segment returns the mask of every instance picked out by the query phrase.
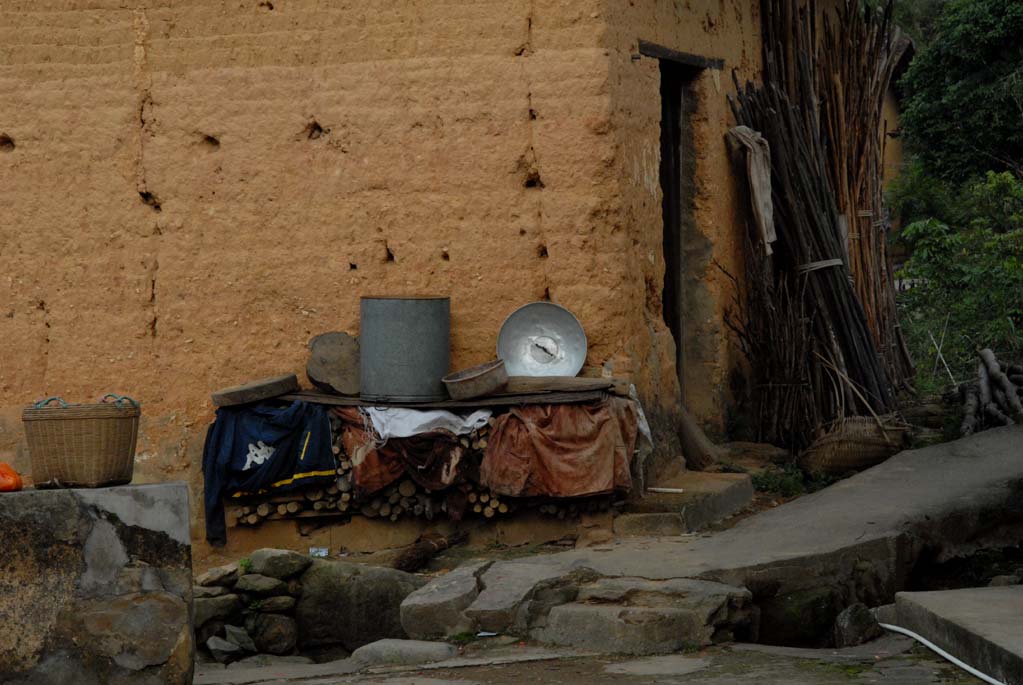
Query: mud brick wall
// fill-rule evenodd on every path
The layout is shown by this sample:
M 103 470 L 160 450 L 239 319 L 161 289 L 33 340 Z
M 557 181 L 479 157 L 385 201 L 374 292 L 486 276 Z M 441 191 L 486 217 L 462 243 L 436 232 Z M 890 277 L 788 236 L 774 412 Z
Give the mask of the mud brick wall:
M 491 357 L 502 319 L 520 304 L 547 297 L 577 313 L 591 341 L 588 363 L 635 379 L 669 457 L 678 456 L 669 427 L 679 394 L 673 342 L 662 320 L 661 199 L 657 184 L 659 105 L 657 61 L 637 56 L 637 39 L 726 61 L 723 70 L 706 70 L 698 80 L 696 232 L 692 236 L 693 265 L 686 275 L 692 349 L 685 371 L 687 404 L 715 431 L 724 426 L 729 369 L 737 363 L 720 318 L 732 295 L 712 261 L 734 268 L 741 223 L 724 145 L 730 69 L 754 76 L 760 59 L 755 1 L 479 0 L 412 2 L 231 1 L 9 0 L 0 11 L 0 185 L 4 190 L 0 253 L 0 458 L 27 470 L 19 407 L 51 393 L 81 402 L 115 389 L 140 399 L 144 412 L 136 473 L 138 480 L 188 479 L 197 497 L 202 443 L 210 415 L 209 390 L 251 378 L 304 369 L 306 340 L 322 330 L 358 331 L 358 295 L 450 293 L 454 366 L 472 365 Z M 201 538 L 200 507 L 194 507 L 193 534 Z

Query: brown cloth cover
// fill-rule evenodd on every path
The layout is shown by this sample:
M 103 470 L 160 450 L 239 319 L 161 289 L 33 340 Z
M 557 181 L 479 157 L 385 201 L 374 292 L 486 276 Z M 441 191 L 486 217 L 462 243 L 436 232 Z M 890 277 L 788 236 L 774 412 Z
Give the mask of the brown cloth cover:
M 630 462 L 635 449 L 639 416 L 632 400 L 614 397 L 596 404 L 529 405 L 515 408 L 497 418 L 489 437 L 480 471 L 480 482 L 494 492 L 511 497 L 547 496 L 568 497 L 598 494 L 631 489 Z
M 465 451 L 456 436 L 446 431 L 437 431 L 406 438 L 393 438 L 377 447 L 357 408 L 335 408 L 335 414 L 343 420 L 342 440 L 346 454 L 352 459 L 356 492 L 360 495 L 369 495 L 386 487 L 406 475 L 423 487 L 437 491 L 463 483 L 476 467 L 464 458 Z

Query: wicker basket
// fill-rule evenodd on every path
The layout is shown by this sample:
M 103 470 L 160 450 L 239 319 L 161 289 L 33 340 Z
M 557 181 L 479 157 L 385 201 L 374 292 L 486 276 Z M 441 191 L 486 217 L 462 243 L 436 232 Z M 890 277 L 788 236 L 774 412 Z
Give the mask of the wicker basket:
M 909 426 L 890 416 L 882 416 L 879 420 L 873 417 L 852 417 L 836 422 L 799 457 L 799 465 L 805 470 L 812 473 L 835 475 L 862 470 L 879 464 L 903 449 Z
M 69 405 L 59 398 L 50 398 L 26 408 L 22 415 L 30 456 L 32 476 L 36 488 L 78 487 L 90 488 L 129 483 L 132 479 L 140 410 L 137 402 L 125 397 L 107 394 L 99 404 Z

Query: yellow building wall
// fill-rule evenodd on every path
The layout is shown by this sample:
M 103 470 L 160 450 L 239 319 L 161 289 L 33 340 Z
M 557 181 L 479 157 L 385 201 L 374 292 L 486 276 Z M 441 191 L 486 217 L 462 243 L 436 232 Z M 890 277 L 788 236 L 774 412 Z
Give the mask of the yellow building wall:
M 659 312 L 662 281 L 658 72 L 656 60 L 636 55 L 638 39 L 725 61 L 724 69 L 704 71 L 698 82 L 696 222 L 704 249 L 690 275 L 691 334 L 698 345 L 685 372 L 687 405 L 712 428 L 723 427 L 728 371 L 737 361 L 721 318 L 733 294 L 713 260 L 737 274 L 741 220 L 723 135 L 731 123 L 726 100 L 733 67 L 743 79 L 757 74 L 760 53 L 757 3 L 731 1 L 493 0 L 322 2 L 315 0 L 157 0 L 132 7 L 116 0 L 13 0 L 0 5 L 0 130 L 15 146 L 0 153 L 0 460 L 30 471 L 19 412 L 29 402 L 55 393 L 82 403 L 112 390 L 132 395 L 144 405 L 135 481 L 184 479 L 191 483 L 197 564 L 205 560 L 200 465 L 212 389 L 267 375 L 304 371 L 307 339 L 328 329 L 357 332 L 360 294 L 451 294 L 453 367 L 491 359 L 503 317 L 522 304 L 546 297 L 575 311 L 590 338 L 588 364 L 635 380 L 669 454 L 674 454 L 672 417 L 679 400 L 673 345 Z
M 726 148 L 725 134 L 734 124 L 726 96 L 734 91 L 732 76 L 733 69 L 741 83 L 758 77 L 761 64 L 759 3 L 740 0 L 678 2 L 659 0 L 641 3 L 608 2 L 609 46 L 618 205 L 615 218 L 633 245 L 627 252 L 631 270 L 643 278 L 633 283 L 634 306 L 630 307 L 629 335 L 619 353 L 622 366 L 629 359 L 642 359 L 641 386 L 650 392 L 649 405 L 666 413 L 654 416 L 655 423 L 670 425 L 674 419 L 669 409 L 681 402 L 713 433 L 723 433 L 730 398 L 729 375 L 741 361 L 724 321 L 725 310 L 732 306 L 735 290 L 724 270 L 741 279 L 744 224 L 736 176 Z M 662 197 L 659 181 L 660 147 L 660 76 L 658 59 L 639 55 L 638 40 L 704 58 L 723 61 L 723 67 L 701 69 L 692 88 L 697 99 L 691 127 L 695 151 L 693 226 L 684 246 L 683 296 L 685 360 L 681 388 L 675 367 L 675 343 L 664 322 L 661 297 L 665 266 L 662 243 Z

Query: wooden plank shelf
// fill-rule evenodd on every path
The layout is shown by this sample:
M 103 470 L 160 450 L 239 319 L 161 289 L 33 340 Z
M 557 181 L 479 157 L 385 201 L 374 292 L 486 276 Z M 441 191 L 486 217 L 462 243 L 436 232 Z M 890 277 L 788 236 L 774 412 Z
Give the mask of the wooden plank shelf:
M 610 396 L 606 391 L 558 392 L 491 396 L 462 401 L 451 400 L 419 403 L 391 403 L 375 401 L 367 401 L 360 398 L 327 394 L 306 390 L 281 396 L 279 399 L 292 401 L 297 400 L 334 406 L 371 407 L 396 407 L 422 409 L 471 409 L 483 407 L 491 407 L 518 406 L 530 404 L 564 404 L 597 402 Z

